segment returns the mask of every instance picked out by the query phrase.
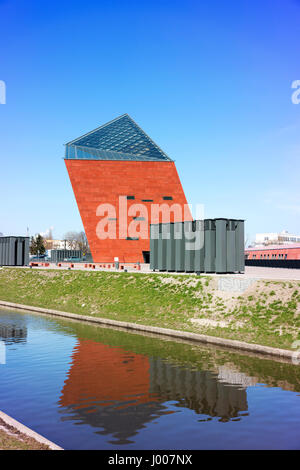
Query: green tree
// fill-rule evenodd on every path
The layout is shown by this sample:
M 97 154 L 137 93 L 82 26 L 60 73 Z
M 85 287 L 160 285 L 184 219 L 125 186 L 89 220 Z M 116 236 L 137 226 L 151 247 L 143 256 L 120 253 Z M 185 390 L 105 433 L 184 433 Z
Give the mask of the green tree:
M 44 241 L 43 237 L 39 234 L 35 237 L 31 237 L 30 249 L 30 253 L 34 255 L 41 255 L 45 254 L 45 248 Z
M 35 238 L 32 236 L 30 240 L 30 254 L 34 255 L 35 253 L 36 255 L 36 250 L 37 252 L 36 247 Z

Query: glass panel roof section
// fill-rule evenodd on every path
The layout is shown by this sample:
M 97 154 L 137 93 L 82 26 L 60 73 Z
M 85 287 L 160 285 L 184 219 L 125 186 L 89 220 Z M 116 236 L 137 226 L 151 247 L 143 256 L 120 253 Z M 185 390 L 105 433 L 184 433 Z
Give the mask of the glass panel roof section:
M 135 122 L 127 113 L 110 122 L 66 144 L 66 148 L 65 159 L 111 160 L 124 160 L 147 161 L 172 161 L 150 138 Z

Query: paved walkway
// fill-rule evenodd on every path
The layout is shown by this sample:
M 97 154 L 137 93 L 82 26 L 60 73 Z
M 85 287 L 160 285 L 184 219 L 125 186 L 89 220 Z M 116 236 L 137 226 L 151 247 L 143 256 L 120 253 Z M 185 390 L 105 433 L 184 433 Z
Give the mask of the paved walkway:
M 300 280 L 300 269 L 273 268 L 265 267 L 249 266 L 245 266 L 245 274 L 241 275 L 236 275 L 238 276 L 249 277 L 247 278 L 282 280 Z
M 241 274 L 215 274 L 203 273 L 200 275 L 207 275 L 217 277 L 230 277 L 246 279 L 247 278 L 255 280 L 258 279 L 287 280 L 300 280 L 300 269 L 273 268 L 252 266 L 245 266 L 245 273 Z M 84 263 L 74 263 L 74 267 L 72 270 L 97 271 L 120 272 L 125 272 L 118 269 L 118 271 L 114 268 L 109 269 L 96 267 L 96 269 L 84 268 Z M 149 264 L 141 264 L 141 271 L 137 270 L 130 267 L 126 268 L 128 272 L 147 273 L 154 273 L 150 269 Z M 69 263 L 59 268 L 53 263 L 48 267 L 41 266 L 32 268 L 33 269 L 57 269 L 61 270 L 68 269 Z M 192 273 L 171 273 L 165 272 L 165 274 L 177 274 L 186 275 Z
M 204 273 L 200 275 L 207 275 L 217 277 L 230 277 L 246 279 L 261 279 L 284 280 L 300 280 L 300 269 L 273 268 L 265 267 L 249 266 L 245 266 L 245 273 L 241 274 L 230 274 L 232 273 L 224 274 L 214 274 Z M 148 265 L 141 265 L 141 272 L 151 272 Z M 173 273 L 176 274 L 191 274 L 189 273 Z

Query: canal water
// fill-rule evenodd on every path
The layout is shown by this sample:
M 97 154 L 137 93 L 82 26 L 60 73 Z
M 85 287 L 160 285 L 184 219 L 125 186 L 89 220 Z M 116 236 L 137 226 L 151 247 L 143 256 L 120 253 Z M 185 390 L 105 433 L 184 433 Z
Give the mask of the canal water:
M 168 340 L 51 317 L 5 310 L 0 310 L 0 409 L 66 449 L 300 449 L 300 366 L 197 345 Z

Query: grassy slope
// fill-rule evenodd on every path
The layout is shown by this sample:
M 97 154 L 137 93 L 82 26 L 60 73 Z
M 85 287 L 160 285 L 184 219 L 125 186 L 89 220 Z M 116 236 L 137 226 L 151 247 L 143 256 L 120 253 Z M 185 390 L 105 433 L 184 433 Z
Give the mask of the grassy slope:
M 33 448 L 27 443 L 22 441 L 8 434 L 4 431 L 0 429 L 0 450 L 30 450 Z
M 299 329 L 300 323 L 300 301 L 299 282 L 260 281 L 241 295 L 225 294 L 216 290 L 215 280 L 211 277 L 191 275 L 187 276 L 159 274 L 120 273 L 16 269 L 0 268 L 0 299 L 34 306 L 38 306 L 82 314 L 91 315 L 151 325 L 191 331 L 289 349 L 295 339 L 300 339 Z M 190 321 L 192 318 L 213 321 L 215 326 L 194 324 Z
M 1 420 L 0 421 L 0 450 L 49 450 L 49 447 L 36 441 L 36 440 L 20 432 L 16 429 L 8 425 Z

